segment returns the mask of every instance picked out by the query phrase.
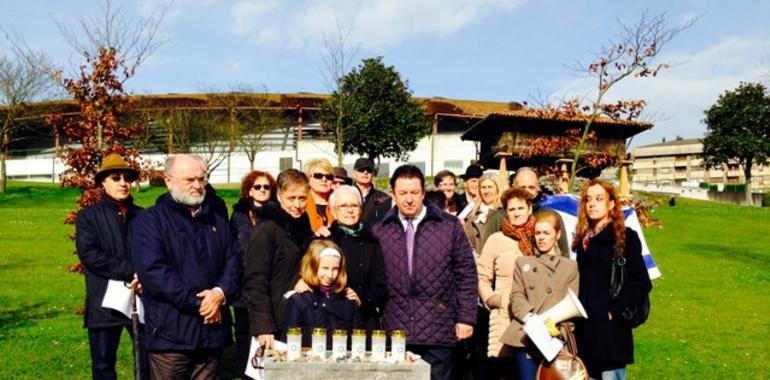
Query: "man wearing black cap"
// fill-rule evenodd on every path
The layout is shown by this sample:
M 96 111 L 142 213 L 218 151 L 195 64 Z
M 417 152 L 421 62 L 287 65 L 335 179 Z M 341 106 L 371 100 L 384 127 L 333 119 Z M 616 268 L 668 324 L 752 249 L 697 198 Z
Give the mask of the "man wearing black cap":
M 465 173 L 459 177 L 463 180 L 465 190 L 464 197 L 465 195 L 466 206 L 464 210 L 458 210 L 458 216 L 461 220 L 464 219 L 474 206 L 478 194 L 479 184 L 479 179 L 483 174 L 483 169 L 479 166 L 475 164 L 471 164 L 466 169 Z
M 88 329 L 89 342 L 92 364 L 92 379 L 115 379 L 117 375 L 115 370 L 116 356 L 122 332 L 124 327 L 134 339 L 130 318 L 118 311 L 101 306 L 110 280 L 118 280 L 131 287 L 140 288 L 130 258 L 127 240 L 128 225 L 142 209 L 134 204 L 130 194 L 131 184 L 138 176 L 138 171 L 131 167 L 117 154 L 110 154 L 103 159 L 101 166 L 95 177 L 95 183 L 103 190 L 101 201 L 84 209 L 78 214 L 76 222 L 76 244 L 78 256 L 85 269 L 86 301 L 84 320 L 84 327 Z M 149 374 L 146 354 L 142 346 L 138 362 L 143 378 L 149 379 Z
M 370 159 L 363 157 L 357 159 L 354 165 L 354 179 L 356 187 L 360 190 L 363 201 L 362 213 L 360 219 L 365 224 L 369 224 L 380 216 L 384 215 L 391 207 L 390 203 L 391 201 L 390 197 L 385 193 L 376 189 L 373 184 L 374 172 L 374 164 Z

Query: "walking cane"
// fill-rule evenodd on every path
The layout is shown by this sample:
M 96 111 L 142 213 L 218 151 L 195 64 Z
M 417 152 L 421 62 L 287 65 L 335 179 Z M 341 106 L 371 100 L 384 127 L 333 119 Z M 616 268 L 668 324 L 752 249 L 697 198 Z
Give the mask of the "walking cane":
M 136 296 L 136 287 L 131 287 L 131 315 L 132 325 L 133 339 L 134 373 L 135 380 L 141 380 L 140 355 L 141 357 L 141 340 L 139 316 L 138 314 Z

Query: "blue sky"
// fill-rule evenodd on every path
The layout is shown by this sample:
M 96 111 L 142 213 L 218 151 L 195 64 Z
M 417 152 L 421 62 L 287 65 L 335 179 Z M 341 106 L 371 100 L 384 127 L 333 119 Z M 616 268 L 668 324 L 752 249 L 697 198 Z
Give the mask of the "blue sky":
M 356 60 L 380 55 L 407 79 L 415 96 L 505 101 L 529 101 L 538 93 L 557 96 L 592 96 L 591 83 L 576 77 L 566 66 L 577 60 L 587 61 L 609 38 L 619 33 L 618 19 L 631 24 L 646 10 L 653 14 L 664 12 L 670 23 L 677 26 L 700 14 L 700 20 L 665 47 L 659 61 L 676 64 L 657 78 L 625 81 L 611 91 L 610 99 L 642 98 L 649 102 L 646 117 L 657 125 L 652 130 L 636 136 L 632 145 L 658 142 L 661 138 L 698 137 L 704 133 L 703 112 L 726 90 L 735 88 L 741 81 L 770 82 L 770 1 L 691 1 L 485 0 L 316 0 L 175 0 L 159 34 L 167 42 L 141 66 L 127 87 L 134 93 L 185 93 L 227 88 L 242 83 L 276 92 L 326 92 L 322 61 L 323 37 L 336 34 L 336 19 L 351 29 L 351 39 L 360 46 Z M 0 25 L 18 30 L 32 47 L 45 52 L 60 64 L 79 63 L 80 58 L 64 41 L 54 22 L 76 27 L 79 17 L 95 14 L 95 0 L 0 0 Z M 126 15 L 145 16 L 158 0 L 114 0 L 123 4 Z

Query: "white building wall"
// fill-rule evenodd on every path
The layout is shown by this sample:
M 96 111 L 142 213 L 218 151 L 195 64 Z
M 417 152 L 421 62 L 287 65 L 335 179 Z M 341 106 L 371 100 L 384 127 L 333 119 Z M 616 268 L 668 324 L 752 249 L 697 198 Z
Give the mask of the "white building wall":
M 380 172 L 378 176 L 388 176 L 399 166 L 405 163 L 412 163 L 422 167 L 426 176 L 431 176 L 443 169 L 451 170 L 457 175 L 462 174 L 471 161 L 476 159 L 476 147 L 474 142 L 460 140 L 461 133 L 443 133 L 441 134 L 428 136 L 420 140 L 415 150 L 411 152 L 407 161 L 397 161 L 393 159 L 382 159 L 381 166 L 388 173 Z M 333 144 L 327 140 L 313 139 L 304 139 L 297 142 L 297 149 L 275 149 L 258 152 L 253 169 L 269 172 L 275 176 L 280 172 L 281 159 L 290 159 L 290 166 L 301 170 L 304 163 L 313 158 L 326 158 L 336 167 L 337 159 Z M 59 160 L 54 160 L 51 154 L 44 156 L 38 156 L 19 159 L 12 159 L 7 161 L 8 175 L 11 179 L 50 182 L 58 182 L 58 177 L 65 167 Z M 250 171 L 249 162 L 244 152 L 236 151 L 210 174 L 210 181 L 215 184 L 237 183 Z M 161 170 L 166 154 L 153 154 L 142 156 L 152 161 Z M 345 155 L 344 164 L 350 174 L 357 155 Z

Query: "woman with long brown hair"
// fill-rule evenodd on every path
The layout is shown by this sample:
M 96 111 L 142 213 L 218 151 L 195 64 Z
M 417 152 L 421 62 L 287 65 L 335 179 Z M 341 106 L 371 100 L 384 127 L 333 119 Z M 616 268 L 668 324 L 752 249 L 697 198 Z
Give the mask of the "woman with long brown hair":
M 241 257 L 244 262 L 250 234 L 262 220 L 264 211 L 268 205 L 276 206 L 276 181 L 269 173 L 255 170 L 246 174 L 242 180 L 239 200 L 233 207 L 230 224 L 238 239 Z M 243 295 L 232 302 L 235 322 L 235 337 L 240 369 L 245 368 L 248 357 L 248 352 L 251 340 L 247 304 Z
M 626 364 L 634 363 L 632 327 L 625 324 L 620 314 L 628 307 L 638 303 L 651 290 L 652 286 L 642 257 L 640 240 L 636 232 L 625 226 L 618 193 L 612 184 L 602 180 L 595 179 L 588 182 L 581 191 L 578 220 L 573 241 L 573 248 L 577 253 L 578 270 L 580 274 L 579 297 L 588 315 L 588 319 L 576 321 L 576 335 L 580 356 L 587 366 L 591 378 L 612 379 L 625 379 Z M 620 294 L 614 298 L 610 297 L 611 272 L 615 260 L 625 260 L 627 274 Z

